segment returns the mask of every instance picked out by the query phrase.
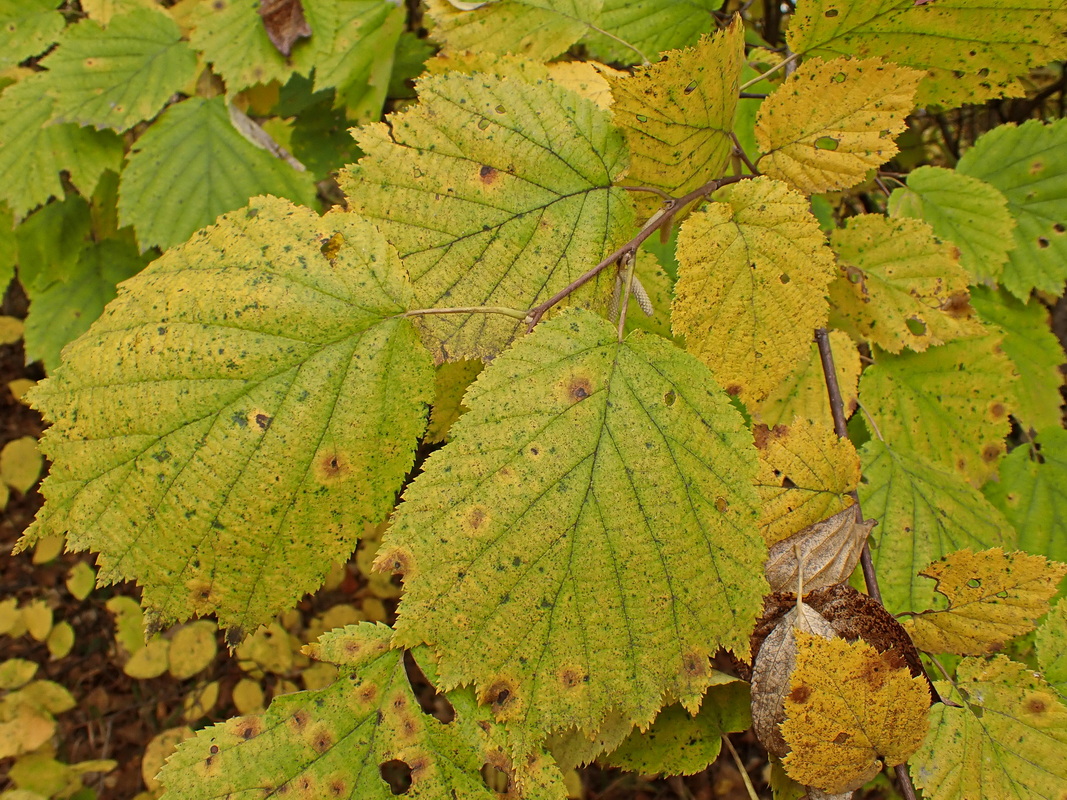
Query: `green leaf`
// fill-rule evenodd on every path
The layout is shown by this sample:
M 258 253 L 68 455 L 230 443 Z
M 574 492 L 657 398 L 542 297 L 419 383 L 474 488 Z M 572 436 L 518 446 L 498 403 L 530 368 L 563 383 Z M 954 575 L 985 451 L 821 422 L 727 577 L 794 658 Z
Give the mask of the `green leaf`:
M 1014 247 L 1009 254 L 1009 262 L 1004 268 L 1002 283 L 1014 295 L 1025 300 L 1033 288 L 1059 295 L 1067 275 L 1067 118 L 1048 125 L 1034 119 L 1020 126 L 1002 125 L 984 135 L 963 155 L 957 167 L 960 172 L 985 181 L 1000 191 L 1007 198 L 1009 211 L 1018 223 L 1014 231 Z
M 164 622 L 215 613 L 223 625 L 251 630 L 319 585 L 330 564 L 348 558 L 365 523 L 384 519 L 410 466 L 432 392 L 433 372 L 409 322 L 399 317 L 410 297 L 394 253 L 369 224 L 345 213 L 323 217 L 275 198 L 260 198 L 161 258 L 128 282 L 89 331 L 68 347 L 59 369 L 35 389 L 32 401 L 53 423 L 41 445 L 54 463 L 44 489 L 46 504 L 21 546 L 28 546 L 40 536 L 66 531 L 69 548 L 97 550 L 101 583 L 133 578 L 144 586 L 143 600 Z M 332 243 L 330 259 L 322 252 L 324 240 Z
M 91 236 L 91 216 L 89 204 L 80 196 L 73 194 L 60 201 L 51 202 L 27 217 L 15 231 L 18 254 L 19 280 L 31 298 L 54 283 L 65 279 L 73 273 L 79 257 Z
M 825 294 L 836 270 L 832 254 L 804 196 L 786 184 L 764 176 L 724 187 L 714 194 L 716 202 L 693 214 L 681 227 L 677 252 L 680 270 L 672 312 L 672 327 L 676 334 L 685 336 L 686 349 L 706 363 L 726 390 L 748 402 L 764 399 L 808 352 L 815 328 L 825 326 L 828 312 Z
M 906 187 L 895 189 L 889 199 L 888 209 L 891 216 L 921 219 L 928 223 L 939 238 L 954 243 L 960 250 L 960 263 L 969 273 L 973 283 L 999 279 L 1013 243 L 1012 235 L 1016 222 L 1007 209 L 1007 200 L 997 189 L 982 181 L 954 170 L 924 165 L 908 174 Z
M 68 171 L 71 181 L 83 195 L 91 195 L 104 170 L 118 170 L 122 161 L 123 145 L 121 138 L 110 131 L 97 131 L 72 124 L 51 124 L 53 101 L 45 95 L 46 75 L 37 73 L 5 89 L 0 99 L 0 196 L 19 219 L 51 197 L 64 195 L 59 171 Z
M 14 275 L 17 258 L 17 246 L 13 215 L 5 206 L 0 205 L 0 297 L 5 292 Z
M 0 0 L 0 70 L 4 70 L 44 51 L 58 38 L 65 25 L 65 21 L 61 13 L 55 9 L 62 4 L 62 0 Z
M 196 76 L 197 54 L 183 41 L 177 24 L 162 10 L 136 9 L 112 19 L 106 29 L 88 18 L 66 29 L 57 49 L 41 62 L 47 69 L 47 92 L 54 100 L 53 118 L 57 121 L 112 128 L 120 132 L 155 116 L 173 95 Z
M 886 607 L 894 613 L 935 608 L 935 591 L 933 582 L 916 577 L 931 563 L 959 549 L 983 550 L 995 547 L 1014 549 L 1016 536 L 1008 520 L 959 474 L 915 455 L 891 449 L 877 439 L 872 439 L 859 450 L 864 474 L 859 487 L 860 499 L 865 516 L 879 521 L 872 534 L 871 552 L 877 571 Z
M 722 8 L 720 0 L 604 0 L 596 26 L 607 35 L 591 29 L 581 42 L 601 61 L 628 64 L 640 62 L 645 57 L 655 63 L 658 53 L 695 45 L 702 35 L 715 31 L 715 18 L 712 13 Z
M 536 61 L 547 61 L 565 51 L 588 31 L 590 21 L 597 20 L 605 0 L 493 0 L 471 10 L 461 10 L 448 0 L 427 0 L 427 11 L 434 25 L 430 32 L 434 39 L 442 42 L 447 53 L 469 50 L 499 54 L 513 53 Z
M 1062 758 L 1067 746 L 1067 710 L 1044 680 L 1030 669 L 1001 655 L 988 661 L 967 657 L 960 663 L 954 683 L 936 682 L 937 693 L 963 706 L 959 708 L 936 704 L 930 708 L 930 730 L 923 744 L 910 761 L 910 776 L 928 800 L 1007 800 L 1055 799 L 1062 797 L 1067 783 L 1067 759 Z
M 480 698 L 533 742 L 556 730 L 575 727 L 592 734 L 611 713 L 638 725 L 651 722 L 667 693 L 692 710 L 714 676 L 707 658 L 721 646 L 746 654 L 751 626 L 766 587 L 761 571 L 766 552 L 756 528 L 755 455 L 747 429 L 705 367 L 661 338 L 637 332 L 619 342 L 613 324 L 579 309 L 542 324 L 483 370 L 464 398 L 470 410 L 453 425 L 450 444 L 431 456 L 407 491 L 375 565 L 405 574 L 405 588 L 397 631 L 398 643 L 429 642 L 440 655 L 443 688 L 474 682 Z
M 271 43 L 258 12 L 259 0 L 213 0 L 209 3 L 201 3 L 194 13 L 190 44 L 212 64 L 214 71 L 224 79 L 229 97 L 254 84 L 266 84 L 273 80 L 284 84 L 293 72 L 293 65 Z M 297 58 L 302 48 L 307 47 L 307 39 L 294 44 L 293 59 Z
M 336 87 L 336 104 L 345 108 L 351 120 L 360 122 L 380 119 L 393 68 L 397 43 L 406 23 L 406 13 L 403 5 L 386 0 L 321 0 L 306 5 L 306 17 L 313 34 L 306 46 L 294 49 L 293 62 L 297 71 L 307 73 L 314 69 L 314 91 Z
M 1049 310 L 1037 299 L 1025 304 L 1002 290 L 992 290 L 986 287 L 971 287 L 970 301 L 981 319 L 1000 328 L 1004 333 L 1001 345 L 1004 352 L 1014 365 L 1021 379 L 1015 382 L 1016 405 L 1012 410 L 1013 416 L 1029 429 L 1044 430 L 1060 426 L 1062 397 L 1059 391 L 1064 378 L 1059 368 L 1067 359 L 1059 341 L 1049 328 Z
M 1001 348 L 999 334 L 988 334 L 983 336 L 956 340 L 919 353 L 905 351 L 897 355 L 875 351 L 875 364 L 862 373 L 859 392 L 860 402 L 870 415 L 875 427 L 895 449 L 916 454 L 933 463 L 939 463 L 981 483 L 995 474 L 997 462 L 1006 450 L 1004 440 L 1012 428 L 1008 415 L 1014 408 L 1016 378 L 1013 367 Z
M 948 108 L 1005 96 L 1021 96 L 1025 93 L 1017 78 L 1033 68 L 1067 57 L 1067 43 L 1059 33 L 1067 28 L 1067 10 L 1060 1 L 1035 3 L 1030 0 L 987 0 L 981 4 L 970 0 L 943 0 L 921 3 L 910 0 L 806 0 L 799 4 L 786 32 L 790 50 L 808 56 L 830 57 L 844 54 L 862 57 L 881 57 L 927 72 L 916 97 L 917 105 L 940 105 Z
M 390 800 L 397 794 L 384 779 L 382 767 L 396 761 L 409 767 L 411 784 L 402 793 L 410 798 L 490 800 L 499 796 L 488 788 L 479 771 L 485 763 L 503 771 L 514 786 L 517 776 L 504 736 L 489 714 L 462 693 L 448 696 L 457 714 L 447 726 L 422 711 L 409 683 L 401 651 L 389 648 L 392 632 L 387 626 L 365 623 L 331 631 L 306 649 L 316 660 L 338 665 L 338 679 L 323 689 L 278 697 L 264 714 L 235 718 L 200 731 L 195 738 L 182 743 L 160 774 L 168 798 L 185 799 L 295 793 L 299 797 L 357 797 L 363 800 Z M 566 795 L 559 770 L 541 753 L 522 762 L 522 791 L 513 796 L 533 800 L 562 800 Z
M 1028 552 L 1046 556 L 1056 561 L 1067 562 L 1067 517 L 1062 512 L 1067 506 L 1067 432 L 1057 426 L 1040 433 L 1034 440 L 1034 445 L 1019 445 L 1001 462 L 999 482 L 988 483 L 983 489 L 989 500 L 1003 512 L 1019 533 L 1018 546 Z
M 194 231 L 215 221 L 220 214 L 242 207 L 252 197 L 258 194 L 273 194 L 306 205 L 314 201 L 314 187 L 309 174 L 297 172 L 285 162 L 254 146 L 232 126 L 223 98 L 191 98 L 168 108 L 133 146 L 129 162 L 122 174 L 119 198 L 120 223 L 135 226 L 142 250 L 154 245 L 166 248 L 185 241 Z
M 603 764 L 643 774 L 692 775 L 704 770 L 716 760 L 720 751 L 722 737 L 728 733 L 746 730 L 751 724 L 749 684 L 740 681 L 709 687 L 696 716 L 691 714 L 678 703 L 665 707 L 646 731 L 635 731 L 614 751 L 599 761 Z
M 713 37 L 706 37 L 695 47 L 671 53 L 663 61 L 635 71 L 635 75 L 610 79 L 614 103 L 612 109 L 615 121 L 624 131 L 631 154 L 631 166 L 626 178 L 627 185 L 657 188 L 671 195 L 680 196 L 702 185 L 712 177 L 721 175 L 733 146 L 730 135 L 737 99 L 737 88 L 744 58 L 743 26 L 738 22 Z M 635 197 L 641 217 L 648 217 L 663 204 L 660 197 L 643 191 Z
M 79 3 L 83 12 L 91 19 L 106 27 L 112 18 L 136 9 L 152 9 L 158 12 L 161 7 L 153 0 L 80 0 Z
M 129 242 L 111 239 L 93 243 L 81 250 L 72 273 L 53 283 L 42 291 L 34 292 L 26 321 L 25 342 L 27 363 L 41 360 L 50 375 L 58 365 L 62 348 L 86 331 L 116 294 L 116 284 L 134 275 L 144 267 L 146 261 Z
M 503 306 L 523 311 L 568 285 L 629 237 L 633 218 L 630 197 L 613 184 L 627 167 L 626 148 L 607 111 L 545 79 L 527 82 L 514 75 L 448 73 L 425 78 L 419 83 L 420 105 L 356 132 L 356 139 L 367 156 L 339 177 L 351 208 L 376 222 L 400 254 L 411 278 L 418 307 Z M 519 331 L 521 323 L 500 314 L 451 314 L 423 318 L 420 323 L 438 361 L 492 357 Z M 572 303 L 604 305 L 614 281 L 609 275 L 572 297 Z
M 1038 660 L 1043 676 L 1062 697 L 1067 697 L 1067 598 L 1061 600 L 1050 612 L 1037 632 L 1035 642 Z

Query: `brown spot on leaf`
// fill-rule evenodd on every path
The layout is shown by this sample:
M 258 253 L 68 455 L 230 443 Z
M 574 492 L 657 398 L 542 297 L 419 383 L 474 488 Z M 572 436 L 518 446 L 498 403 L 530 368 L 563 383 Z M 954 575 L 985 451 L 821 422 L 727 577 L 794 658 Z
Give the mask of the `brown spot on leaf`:
M 742 386 L 738 384 L 730 384 L 724 389 L 728 394 L 732 396 L 737 396 L 742 391 Z
M 990 413 L 994 419 L 1002 419 L 1006 414 L 1006 410 L 1005 405 L 999 402 L 995 402 L 990 407 Z
M 485 507 L 481 505 L 476 505 L 467 512 L 465 519 L 466 525 L 472 532 L 476 533 L 485 528 L 488 517 L 487 511 Z
M 349 788 L 343 779 L 339 778 L 335 778 L 330 781 L 327 788 L 332 797 L 343 797 L 349 794 Z
M 562 685 L 567 688 L 574 688 L 582 684 L 583 680 L 582 674 L 577 670 L 570 668 L 565 668 L 560 675 L 560 680 Z
M 487 165 L 483 165 L 480 169 L 479 174 L 482 183 L 488 186 L 493 184 L 497 178 L 498 172 L 496 169 Z
M 707 674 L 709 669 L 709 661 L 707 657 L 698 653 L 689 653 L 682 656 L 683 669 L 686 675 L 690 677 L 701 677 Z
M 833 740 L 834 744 L 842 745 L 848 742 L 852 738 L 847 732 L 841 731 L 843 732 L 838 733 Z
M 377 696 L 377 687 L 373 684 L 369 683 L 361 686 L 357 694 L 360 703 L 366 705 L 372 705 L 375 703 Z
M 1044 698 L 1033 696 L 1026 701 L 1026 708 L 1029 713 L 1036 714 L 1041 714 L 1047 711 L 1049 706 L 1047 702 Z
M 1032 175 L 1036 175 L 1042 171 L 1045 166 L 1044 162 L 1039 159 L 1035 159 L 1031 164 L 1029 168 L 1029 173 Z
M 484 703 L 491 703 L 495 712 L 498 716 L 515 705 L 517 687 L 514 680 L 503 678 L 495 681 L 483 692 L 481 700 Z
M 257 413 L 254 418 L 254 422 L 259 429 L 264 431 L 268 429 L 272 422 L 272 417 L 269 416 L 263 413 Z
M 718 496 L 715 501 L 715 507 L 720 513 L 724 513 L 727 509 L 729 505 L 727 499 L 721 496 Z
M 262 733 L 262 723 L 260 717 L 247 717 L 236 719 L 233 730 L 234 734 L 247 741 Z
M 333 745 L 333 740 L 331 735 L 325 728 L 320 726 L 320 728 L 316 730 L 314 735 L 311 739 L 312 748 L 319 753 L 323 753 L 330 749 Z
M 995 444 L 988 444 L 983 448 L 982 455 L 982 459 L 987 463 L 991 463 L 997 460 L 997 458 L 1002 454 L 1002 446 Z
M 305 709 L 298 709 L 289 720 L 289 724 L 298 732 L 302 732 L 307 726 L 310 721 L 310 715 Z
M 799 704 L 805 703 L 811 693 L 811 687 L 802 684 L 801 685 L 794 687 L 789 694 L 789 699 L 793 702 Z
M 345 479 L 351 471 L 351 466 L 348 461 L 345 454 L 336 448 L 331 447 L 323 450 L 318 453 L 315 460 L 314 471 L 319 482 L 326 485 L 337 483 Z
M 591 382 L 587 377 L 578 375 L 571 378 L 567 386 L 567 392 L 569 399 L 573 402 L 579 402 L 589 397 L 593 391 Z
M 970 303 L 969 293 L 966 291 L 960 291 L 949 296 L 940 306 L 941 310 L 950 316 L 956 318 L 967 318 L 973 315 L 973 309 Z

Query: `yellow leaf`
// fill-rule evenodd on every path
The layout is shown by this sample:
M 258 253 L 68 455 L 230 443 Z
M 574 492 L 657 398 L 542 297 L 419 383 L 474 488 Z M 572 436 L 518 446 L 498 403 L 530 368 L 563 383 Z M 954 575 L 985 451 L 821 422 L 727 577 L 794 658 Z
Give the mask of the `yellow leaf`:
M 614 112 L 616 123 L 624 130 L 631 154 L 631 165 L 625 181 L 628 185 L 657 188 L 673 196 L 680 196 L 721 174 L 732 149 L 730 134 L 738 98 L 737 89 L 744 58 L 744 27 L 737 17 L 731 26 L 711 37 L 705 35 L 695 47 L 667 52 L 659 62 L 647 67 L 638 67 L 633 76 L 609 78 L 615 98 Z M 660 199 L 651 193 L 637 193 L 635 201 L 639 216 L 648 218 L 661 204 Z
M 25 395 L 32 387 L 36 385 L 36 381 L 23 378 L 18 378 L 8 382 L 7 386 L 14 398 L 22 403 Z
M 609 79 L 627 74 L 596 61 L 563 61 L 546 65 L 551 79 L 560 85 L 592 101 L 599 107 L 606 110 L 610 109 L 614 100 Z
M 50 714 L 43 712 L 29 704 L 16 702 L 8 709 L 0 706 L 0 758 L 7 758 L 36 750 L 51 739 L 55 731 L 56 723 Z
M 242 678 L 233 688 L 232 695 L 234 705 L 241 716 L 260 712 L 264 709 L 264 692 L 258 681 L 246 678 Z
M 158 677 L 168 670 L 168 661 L 169 642 L 158 637 L 153 639 L 134 653 L 123 667 L 123 671 L 126 675 L 138 679 L 148 679 Z
M 450 427 L 466 409 L 462 404 L 463 393 L 480 372 L 484 365 L 481 361 L 460 360 L 439 365 L 436 370 L 435 387 L 435 398 L 432 408 L 426 435 L 426 442 L 434 443 L 447 441 Z
M 141 774 L 147 788 L 152 791 L 159 789 L 161 785 L 156 777 L 166 760 L 176 749 L 179 743 L 195 735 L 189 727 L 183 727 L 169 729 L 155 736 L 147 745 L 141 764 Z
M 62 535 L 52 535 L 40 538 L 36 543 L 32 559 L 32 564 L 45 564 L 57 558 L 63 551 L 65 539 Z
M 969 316 L 970 309 L 966 302 L 969 277 L 958 262 L 958 252 L 952 245 L 939 242 L 926 222 L 906 218 L 889 219 L 880 215 L 870 214 L 851 218 L 844 229 L 835 230 L 831 236 L 831 245 L 838 255 L 840 274 L 830 287 L 831 324 L 894 353 L 906 347 L 917 351 L 981 329 L 980 325 Z
M 0 345 L 12 344 L 18 341 L 23 336 L 24 325 L 22 321 L 16 318 L 8 316 L 0 316 Z
M 489 2 L 456 4 L 448 0 L 427 0 L 427 14 L 433 22 L 433 37 L 444 44 L 446 51 L 487 50 L 496 53 L 517 53 L 532 59 L 546 61 L 564 52 L 588 30 L 588 19 L 597 18 L 601 3 L 596 0 L 556 0 L 552 3 L 541 0 L 493 0 Z
M 923 76 L 921 72 L 876 59 L 853 60 L 838 58 L 827 62 L 817 59 L 806 60 L 760 107 L 755 129 L 756 140 L 764 154 L 757 165 L 764 174 L 787 181 L 808 194 L 849 187 L 860 182 L 868 171 L 885 163 L 899 151 L 892 139 L 905 128 L 906 115 L 913 109 L 915 90 Z
M 52 628 L 53 620 L 53 612 L 43 600 L 32 600 L 22 608 L 22 615 L 29 633 L 32 638 L 39 642 L 46 640 Z
M 293 653 L 289 646 L 289 634 L 276 622 L 268 626 L 260 628 L 255 634 L 245 640 L 236 650 L 237 658 L 243 661 L 252 661 L 264 671 L 279 674 L 287 672 L 292 667 Z
M 51 714 L 59 714 L 77 707 L 77 702 L 68 690 L 60 684 L 46 680 L 37 680 L 23 687 L 19 692 L 20 700 L 25 700 Z
M 787 717 L 780 730 L 792 752 L 782 761 L 788 775 L 799 782 L 833 794 L 857 788 L 880 771 L 880 757 L 889 765 L 901 764 L 920 746 L 926 733 L 930 695 L 924 679 L 913 677 L 900 654 L 894 650 L 879 652 L 862 640 L 827 639 L 797 633 L 797 666 L 791 681 L 791 690 L 785 704 Z
M 0 690 L 12 690 L 20 688 L 32 680 L 37 671 L 38 666 L 35 662 L 19 658 L 13 658 L 0 663 Z
M 852 505 L 852 499 L 846 495 L 858 486 L 860 475 L 859 458 L 851 442 L 837 436 L 832 428 L 809 420 L 795 419 L 790 426 L 778 426 L 769 430 L 763 426 L 757 427 L 755 440 L 760 465 L 755 484 L 762 506 L 760 529 L 768 545 L 772 545 Z
M 85 562 L 78 562 L 69 572 L 66 582 L 66 586 L 69 592 L 78 600 L 84 600 L 91 592 L 95 586 L 95 572 L 91 566 Z
M 187 624 L 177 629 L 171 640 L 169 656 L 170 672 L 175 679 L 182 680 L 191 677 L 206 668 L 213 660 L 217 652 L 216 633 L 216 626 L 213 622 L 201 620 Z
M 952 653 L 960 655 L 986 655 L 1001 650 L 1008 640 L 1034 630 L 1035 621 L 1048 611 L 1050 598 L 1056 594 L 1058 583 L 1067 573 L 1067 565 L 1047 560 L 1043 557 L 1019 552 L 1005 553 L 1000 547 L 975 553 L 963 549 L 934 563 L 918 574 L 937 580 L 937 590 L 948 599 L 947 609 L 921 612 L 904 621 L 904 626 L 919 649 L 937 653 Z
M 7 443 L 0 452 L 0 480 L 20 493 L 25 494 L 35 485 L 40 475 L 43 464 L 43 459 L 37 447 L 37 440 L 31 436 L 25 436 Z
M 808 351 L 814 329 L 825 324 L 827 313 L 825 294 L 834 272 L 833 257 L 805 198 L 782 182 L 762 177 L 724 187 L 715 194 L 716 202 L 692 216 L 682 225 L 677 250 L 680 272 L 672 314 L 674 333 L 686 336 L 686 348 L 710 367 L 717 380 L 732 394 L 740 394 L 746 402 L 763 399 Z
M 145 642 L 143 612 L 136 600 L 126 596 L 119 595 L 109 599 L 105 605 L 108 611 L 115 616 L 115 638 L 120 647 L 126 654 L 131 655 L 144 646 Z
M 63 621 L 54 626 L 47 637 L 47 646 L 52 659 L 54 660 L 63 658 L 70 653 L 75 641 L 75 633 L 73 628 L 69 622 Z
M 960 705 L 954 708 L 939 703 L 930 709 L 930 731 L 918 752 L 911 759 L 909 772 L 926 800 L 1001 800 L 1005 798 L 1063 798 L 1067 780 L 1067 710 L 1044 680 L 1030 669 L 1001 655 L 988 660 L 965 657 L 957 669 L 954 683 L 936 682 L 938 693 Z
M 0 602 L 0 634 L 5 634 L 14 638 L 23 635 L 26 630 L 26 625 L 19 608 L 17 598 L 11 597 Z
M 198 687 L 184 698 L 184 716 L 187 722 L 192 723 L 209 714 L 216 704 L 219 697 L 219 684 L 216 680 L 205 685 Z

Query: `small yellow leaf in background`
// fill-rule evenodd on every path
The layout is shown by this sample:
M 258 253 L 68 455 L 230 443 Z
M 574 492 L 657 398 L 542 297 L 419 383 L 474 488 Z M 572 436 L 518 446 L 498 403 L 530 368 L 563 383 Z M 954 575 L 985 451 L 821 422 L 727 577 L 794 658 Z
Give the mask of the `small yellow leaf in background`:
M 22 615 L 29 633 L 32 638 L 39 642 L 43 642 L 48 636 L 52 628 L 53 618 L 53 612 L 44 601 L 39 599 L 28 602 L 22 609 Z
M 786 181 L 808 194 L 849 187 L 861 181 L 869 170 L 885 163 L 899 151 L 892 139 L 905 128 L 906 115 L 913 109 L 916 87 L 924 75 L 920 72 L 876 59 L 853 60 L 838 58 L 827 62 L 817 59 L 806 60 L 762 105 L 757 118 L 755 134 L 763 155 L 757 165 L 764 174 Z
M 1055 595 L 1059 581 L 1067 574 L 1067 565 L 1049 561 L 1043 557 L 1019 552 L 1005 553 L 1000 547 L 975 553 L 963 549 L 934 563 L 918 574 L 937 580 L 937 591 L 947 598 L 948 606 L 943 610 L 924 611 L 902 622 L 918 648 L 929 652 L 965 655 L 986 655 L 1002 649 L 1006 642 L 1033 629 L 1035 621 L 1048 611 L 1050 598 Z
M 625 181 L 629 185 L 657 188 L 673 196 L 681 196 L 722 173 L 732 149 L 730 134 L 738 98 L 737 89 L 744 59 L 744 28 L 738 17 L 731 26 L 711 37 L 705 36 L 695 47 L 668 52 L 654 65 L 636 68 L 635 75 L 609 79 L 615 99 L 614 112 L 616 123 L 624 130 L 631 154 L 631 165 Z M 649 193 L 638 193 L 634 198 L 639 217 L 647 218 L 662 204 L 659 198 Z
M 7 386 L 14 398 L 20 402 L 24 402 L 23 399 L 28 390 L 37 384 L 35 381 L 23 378 L 18 378 L 8 382 Z
M 232 697 L 235 708 L 242 715 L 257 713 L 263 710 L 265 697 L 259 681 L 246 678 L 242 678 L 234 687 L 232 691 Z
M 918 220 L 869 214 L 848 219 L 845 228 L 835 230 L 831 236 L 831 246 L 837 254 L 841 272 L 830 288 L 831 324 L 852 334 L 856 339 L 869 341 L 890 352 L 900 352 L 905 346 L 917 351 L 981 329 L 980 325 L 969 316 L 970 309 L 966 302 L 969 277 L 958 261 L 955 248 L 936 239 L 930 226 Z
M 250 662 L 264 671 L 279 674 L 288 672 L 293 663 L 293 654 L 289 641 L 289 633 L 276 622 L 268 626 L 263 627 L 239 645 L 235 654 L 241 662 Z M 243 669 L 247 664 L 242 664 Z
M 75 641 L 75 631 L 69 622 L 63 621 L 54 626 L 48 636 L 46 643 L 52 659 L 55 660 L 63 658 L 71 651 Z
M 79 601 L 84 600 L 91 592 L 95 586 L 95 572 L 91 566 L 85 562 L 80 562 L 70 569 L 65 585 L 69 592 Z
M 832 428 L 833 424 L 824 375 L 819 356 L 817 345 L 813 340 L 806 355 L 799 359 L 793 371 L 786 377 L 761 401 L 748 407 L 755 422 L 772 427 L 782 424 L 788 424 L 796 417 L 815 421 Z M 858 385 L 861 370 L 861 360 L 855 344 L 847 333 L 834 329 L 829 335 L 839 387 L 841 391 L 846 418 L 857 409 Z
M 52 681 L 44 680 L 37 680 L 23 687 L 19 693 L 21 699 L 25 700 L 52 714 L 59 714 L 74 708 L 77 703 L 70 691 L 61 685 Z
M 22 338 L 24 326 L 22 321 L 13 317 L 7 316 L 0 316 L 0 345 L 13 344 Z
M 39 666 L 34 662 L 18 658 L 13 658 L 0 663 L 0 689 L 7 690 L 17 689 L 32 680 Z
M 219 684 L 216 680 L 196 688 L 184 697 L 184 716 L 187 722 L 193 723 L 210 713 L 217 703 L 219 696 Z
M 324 688 L 334 682 L 337 677 L 337 669 L 335 665 L 321 662 L 315 662 L 308 667 L 302 670 L 300 676 L 305 689 L 310 690 L 314 690 Z
M 847 494 L 858 486 L 860 475 L 859 457 L 850 441 L 838 437 L 832 428 L 810 420 L 794 419 L 790 426 L 778 426 L 769 430 L 762 425 L 754 430 L 760 468 L 755 484 L 761 503 L 760 529 L 768 545 L 772 545 L 852 505 L 853 501 Z
M 21 636 L 25 631 L 25 623 L 20 612 L 17 599 L 13 597 L 10 597 L 0 601 L 0 634 L 6 634 L 14 637 Z
M 216 626 L 213 622 L 201 620 L 187 624 L 177 629 L 171 639 L 169 656 L 170 674 L 180 681 L 191 677 L 209 666 L 217 654 Z
M 128 656 L 145 646 L 144 624 L 143 612 L 138 602 L 132 598 L 122 595 L 118 595 L 109 599 L 104 606 L 115 616 L 115 640 Z
M 924 679 L 912 677 L 901 655 L 893 650 L 881 653 L 862 640 L 828 639 L 797 633 L 797 666 L 792 676 L 790 693 L 785 702 L 787 718 L 780 729 L 792 752 L 782 761 L 788 775 L 799 782 L 833 794 L 857 788 L 880 771 L 880 757 L 889 765 L 901 764 L 920 746 L 926 734 L 930 695 Z
M 123 672 L 130 677 L 143 680 L 158 677 L 167 671 L 168 665 L 168 654 L 170 647 L 170 642 L 160 637 L 156 637 L 138 649 L 123 666 Z
M 194 735 L 193 731 L 187 726 L 165 730 L 156 736 L 148 743 L 141 764 L 141 774 L 147 788 L 152 792 L 162 787 L 156 777 L 166 760 L 176 749 L 178 744 Z
M 48 563 L 58 557 L 63 551 L 65 543 L 65 538 L 61 535 L 54 535 L 40 538 L 34 546 L 34 552 L 32 558 L 32 563 L 36 565 Z
M 10 487 L 23 494 L 29 491 L 38 480 L 43 464 L 43 459 L 37 447 L 37 440 L 31 436 L 25 436 L 7 443 L 0 452 L 0 479 Z
M 724 187 L 714 194 L 715 202 L 686 219 L 679 233 L 677 255 L 680 266 L 671 324 L 676 334 L 685 336 L 687 350 L 708 365 L 721 385 L 732 394 L 740 394 L 746 403 L 762 399 L 790 373 L 807 352 L 815 329 L 825 324 L 827 316 L 826 290 L 834 274 L 833 256 L 805 197 L 781 182 L 761 177 Z

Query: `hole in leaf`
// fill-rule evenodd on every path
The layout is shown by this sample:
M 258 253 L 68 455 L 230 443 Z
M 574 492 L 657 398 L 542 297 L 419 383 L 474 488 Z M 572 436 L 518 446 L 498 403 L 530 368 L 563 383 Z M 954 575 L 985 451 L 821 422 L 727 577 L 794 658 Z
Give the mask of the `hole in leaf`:
M 1044 249 L 1048 248 L 1050 244 L 1050 240 L 1045 237 L 1039 237 L 1037 241 L 1039 248 Z
M 488 128 L 491 124 L 489 120 L 484 118 L 477 121 L 477 126 L 480 130 L 484 130 Z
M 980 77 L 987 77 L 991 71 L 987 68 L 982 68 L 978 70 L 977 75 Z
M 345 242 L 344 237 L 339 233 L 334 233 L 330 238 L 323 240 L 320 251 L 327 260 L 333 260 L 340 251 Z
M 676 400 L 676 393 L 672 390 L 668 390 L 663 397 L 663 401 L 668 407 L 673 406 Z
M 1057 223 L 1052 226 L 1054 231 L 1059 234 L 1063 234 L 1067 229 L 1062 223 Z
M 968 587 L 973 588 L 981 588 L 981 582 L 978 578 L 973 578 L 967 581 Z
M 648 121 L 648 120 L 647 116 L 643 115 L 636 115 L 636 118 L 638 122 L 644 123 Z
M 779 280 L 783 285 L 789 283 L 791 279 L 789 275 L 784 273 L 779 276 Z
M 697 87 L 697 81 L 693 81 L 687 85 L 683 90 L 684 94 L 688 95 L 692 93 Z
M 454 707 L 447 700 L 428 680 L 409 651 L 404 651 L 403 658 L 406 675 L 421 709 L 426 714 L 434 717 L 443 723 L 447 724 L 453 721 L 456 715 Z
M 502 105 L 497 105 L 495 108 L 496 113 L 502 114 L 506 113 L 506 108 Z
M 404 762 L 396 759 L 379 764 L 379 774 L 390 788 L 392 794 L 397 795 L 405 794 L 411 788 L 411 767 Z
M 481 773 L 485 785 L 492 791 L 498 794 L 507 794 L 510 783 L 510 779 L 506 772 L 494 765 L 486 763 L 482 766 Z
M 906 326 L 911 333 L 916 336 L 921 336 L 925 335 L 927 328 L 925 322 L 916 318 L 908 318 L 905 322 Z
M 838 83 L 842 83 L 848 78 L 844 72 L 838 72 L 832 78 L 833 82 Z
M 815 148 L 830 151 L 835 151 L 838 146 L 838 141 L 832 137 L 824 136 L 817 139 L 814 143 Z
M 830 9 L 824 12 L 824 17 L 829 18 L 833 18 L 839 15 L 839 11 L 836 9 Z

